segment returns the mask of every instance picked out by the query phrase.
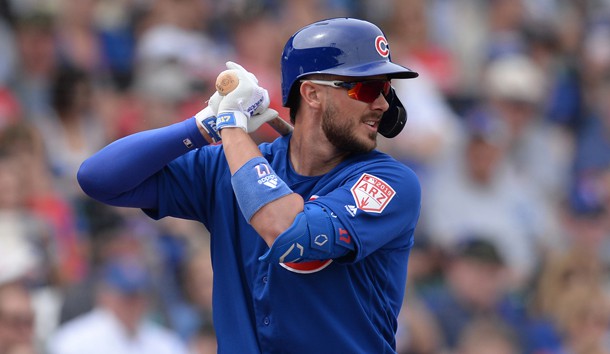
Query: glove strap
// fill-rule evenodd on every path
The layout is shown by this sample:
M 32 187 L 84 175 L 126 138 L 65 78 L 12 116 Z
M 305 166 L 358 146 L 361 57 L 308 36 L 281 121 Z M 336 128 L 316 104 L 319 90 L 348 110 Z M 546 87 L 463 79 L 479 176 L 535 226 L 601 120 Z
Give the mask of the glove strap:
M 218 135 L 218 130 L 216 124 L 216 120 L 217 120 L 216 116 L 211 116 L 205 118 L 201 120 L 199 120 L 199 122 L 203 128 L 208 134 L 214 143 L 217 143 L 221 141 L 221 138 L 219 134 Z
M 248 118 L 245 113 L 238 111 L 228 111 L 226 112 L 219 112 L 216 121 L 216 126 L 219 131 L 225 128 L 239 127 L 240 128 L 247 132 L 247 126 Z

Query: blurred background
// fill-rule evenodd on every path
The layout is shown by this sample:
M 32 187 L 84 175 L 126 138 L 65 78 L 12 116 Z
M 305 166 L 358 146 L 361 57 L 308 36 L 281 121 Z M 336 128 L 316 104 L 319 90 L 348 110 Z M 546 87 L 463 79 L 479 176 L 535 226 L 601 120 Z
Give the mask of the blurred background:
M 74 179 L 80 162 L 108 143 L 130 133 L 163 126 L 191 117 L 203 107 L 226 60 L 236 61 L 255 74 L 271 95 L 271 105 L 286 119 L 288 112 L 281 104 L 279 60 L 284 43 L 297 29 L 316 20 L 343 15 L 371 20 L 385 31 L 392 49 L 392 60 L 421 73 L 416 80 L 394 80 L 410 116 L 405 130 L 393 140 L 380 138 L 379 148 L 415 169 L 424 188 L 422 214 L 409 266 L 407 293 L 398 326 L 397 347 L 400 354 L 610 353 L 610 241 L 610 0 L 183 0 L 0 0 L 0 354 L 69 353 L 88 332 L 100 329 L 108 315 L 137 335 L 155 337 L 155 353 L 216 353 L 211 314 L 211 272 L 207 232 L 200 224 L 168 218 L 154 223 L 140 211 L 102 206 L 84 195 Z M 265 126 L 254 135 L 258 142 L 273 140 L 278 134 Z M 112 334 L 106 340 L 91 345 L 106 353 L 113 352 Z

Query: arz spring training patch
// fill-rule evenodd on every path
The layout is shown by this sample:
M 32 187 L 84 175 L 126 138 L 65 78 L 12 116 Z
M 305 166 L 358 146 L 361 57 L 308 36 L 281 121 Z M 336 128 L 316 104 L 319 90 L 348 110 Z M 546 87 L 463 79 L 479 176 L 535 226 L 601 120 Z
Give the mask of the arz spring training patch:
M 358 208 L 366 212 L 377 213 L 381 213 L 385 208 L 394 196 L 396 192 L 388 183 L 370 174 L 364 173 L 351 189 L 351 192 Z

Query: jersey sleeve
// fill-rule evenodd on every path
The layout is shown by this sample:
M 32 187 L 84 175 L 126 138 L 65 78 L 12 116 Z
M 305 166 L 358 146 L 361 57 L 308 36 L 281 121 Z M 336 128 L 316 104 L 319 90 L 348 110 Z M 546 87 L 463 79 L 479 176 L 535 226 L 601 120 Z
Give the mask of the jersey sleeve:
M 412 248 L 414 231 L 419 217 L 421 204 L 421 188 L 417 177 L 414 172 L 405 166 L 396 162 L 388 165 L 376 164 L 350 172 L 337 188 L 310 202 L 320 204 L 330 209 L 345 228 L 340 237 L 348 238 L 356 244 L 356 255 L 348 258 L 356 262 L 378 250 L 387 250 L 387 251 Z
M 78 181 L 84 192 L 94 199 L 113 206 L 140 208 L 152 218 L 159 219 L 165 216 L 171 216 L 202 221 L 209 220 L 216 203 L 218 208 L 232 198 L 229 169 L 220 145 L 209 146 L 201 134 L 194 117 L 169 126 L 137 133 L 118 140 L 110 144 L 83 162 L 78 173 Z
M 108 145 L 82 163 L 77 174 L 78 181 L 83 191 L 94 199 L 115 206 L 144 208 L 154 206 L 157 202 L 155 174 L 173 160 L 207 143 L 199 132 L 195 118 L 190 119 L 166 127 L 140 132 L 120 139 Z
M 142 209 L 146 214 L 155 219 L 159 219 L 167 216 L 202 221 L 206 227 L 215 213 L 222 211 L 217 209 L 228 208 L 233 202 L 233 195 L 230 183 L 230 172 L 220 144 L 216 146 L 210 146 L 190 152 L 174 160 L 155 175 L 157 192 L 158 197 L 156 207 Z

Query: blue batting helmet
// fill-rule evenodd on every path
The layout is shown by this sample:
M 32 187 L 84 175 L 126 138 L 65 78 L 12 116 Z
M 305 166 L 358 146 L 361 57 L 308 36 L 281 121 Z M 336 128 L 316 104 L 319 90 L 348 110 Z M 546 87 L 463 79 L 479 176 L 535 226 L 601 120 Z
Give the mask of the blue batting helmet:
M 281 85 L 282 91 L 283 105 L 288 107 L 289 99 L 297 81 L 305 75 L 314 74 L 329 74 L 353 77 L 360 77 L 378 75 L 386 75 L 390 78 L 415 78 L 419 74 L 409 69 L 391 62 L 389 45 L 383 32 L 375 25 L 369 22 L 352 18 L 335 18 L 317 22 L 300 29 L 288 40 L 284 48 L 281 60 L 282 81 Z
M 389 79 L 399 78 L 405 79 L 418 77 L 418 73 L 391 61 L 389 44 L 383 32 L 375 25 L 369 22 L 352 18 L 335 18 L 317 22 L 300 29 L 287 42 L 282 53 L 281 64 L 282 82 L 281 82 L 283 105 L 289 107 L 291 97 L 298 86 L 296 83 L 304 76 L 312 74 L 328 74 L 352 77 L 360 77 L 380 75 L 387 75 Z M 390 94 L 385 97 L 389 104 L 389 108 L 382 117 L 378 132 L 389 139 L 400 133 L 406 124 L 407 116 L 405 109 L 392 88 Z

